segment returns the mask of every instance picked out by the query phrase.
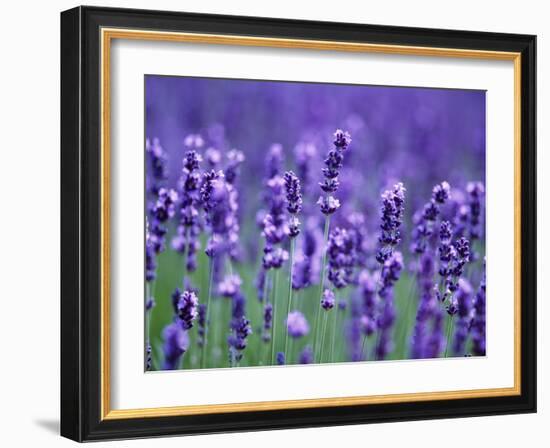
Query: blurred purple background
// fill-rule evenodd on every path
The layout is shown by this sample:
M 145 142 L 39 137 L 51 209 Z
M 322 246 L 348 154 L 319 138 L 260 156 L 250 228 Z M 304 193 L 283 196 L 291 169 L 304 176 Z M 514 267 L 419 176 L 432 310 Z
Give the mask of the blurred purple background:
M 310 200 L 314 201 L 320 192 L 316 185 L 321 176 L 322 161 L 331 144 L 333 131 L 337 128 L 348 130 L 353 140 L 345 159 L 339 195 L 344 205 L 363 211 L 371 223 L 376 221 L 380 191 L 401 180 L 407 188 L 407 216 L 427 201 L 433 185 L 446 179 L 453 187 L 464 188 L 466 182 L 472 180 L 485 181 L 485 91 L 305 83 L 175 77 L 147 75 L 145 79 L 146 138 L 158 138 L 169 156 L 170 178 L 174 184 L 180 173 L 182 156 L 185 150 L 183 142 L 186 135 L 200 133 L 205 140 L 205 148 L 212 146 L 223 151 L 232 148 L 240 149 L 247 157 L 242 169 L 240 198 L 243 227 L 254 222 L 254 214 L 260 207 L 264 157 L 272 143 L 282 143 L 285 154 L 285 164 L 288 169 L 295 169 L 295 146 L 302 141 L 316 146 L 317 155 L 311 159 Z

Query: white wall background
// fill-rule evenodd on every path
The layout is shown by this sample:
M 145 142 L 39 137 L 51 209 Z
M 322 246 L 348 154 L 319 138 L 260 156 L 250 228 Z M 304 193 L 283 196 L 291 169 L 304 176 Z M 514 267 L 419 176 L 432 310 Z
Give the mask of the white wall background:
M 57 0 L 47 2 L 13 1 L 2 4 L 0 87 L 0 189 L 2 209 L 0 223 L 0 275 L 2 296 L 0 300 L 0 439 L 3 446 L 67 446 L 72 443 L 58 436 L 59 392 L 59 12 L 79 3 Z M 289 18 L 538 34 L 538 84 L 539 304 L 539 414 L 533 415 L 492 417 L 249 433 L 119 442 L 108 446 L 179 446 L 183 443 L 195 447 L 225 446 L 298 446 L 308 444 L 318 447 L 341 445 L 452 447 L 485 446 L 547 446 L 550 439 L 550 394 L 546 386 L 547 358 L 543 358 L 543 345 L 550 346 L 550 333 L 541 328 L 546 309 L 543 298 L 548 294 L 550 271 L 542 256 L 550 250 L 550 240 L 548 236 L 550 206 L 545 195 L 550 188 L 550 179 L 546 172 L 550 167 L 550 159 L 544 150 L 547 136 L 545 126 L 550 120 L 550 99 L 546 83 L 549 76 L 550 12 L 543 1 L 534 0 L 487 2 L 464 0 L 458 2 L 394 0 L 390 2 L 372 2 L 345 0 L 334 2 L 298 2 L 294 0 L 263 2 L 248 0 L 202 0 L 112 1 L 87 1 L 96 5 Z

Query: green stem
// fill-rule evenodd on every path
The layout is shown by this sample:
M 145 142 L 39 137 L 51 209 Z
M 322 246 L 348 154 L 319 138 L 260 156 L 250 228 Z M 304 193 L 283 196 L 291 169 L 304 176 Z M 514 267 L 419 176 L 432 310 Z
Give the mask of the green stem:
M 361 351 L 361 356 L 362 358 L 364 354 L 365 356 L 365 361 L 369 360 L 368 359 L 368 354 L 367 341 L 367 337 L 366 333 L 363 337 L 363 339 Z M 366 354 L 365 352 L 366 350 Z
M 323 361 L 324 348 L 326 329 L 327 331 L 328 314 L 328 310 L 324 313 L 323 320 L 323 324 L 321 338 L 320 354 L 319 359 L 319 363 L 322 363 Z
M 415 275 L 413 276 L 412 285 L 410 286 L 406 301 L 405 308 L 405 312 L 403 316 L 404 317 L 403 330 L 401 330 L 401 335 L 400 339 L 402 340 L 402 357 L 405 357 L 407 350 L 407 341 L 410 330 L 409 324 L 410 318 L 409 320 L 409 315 L 411 306 L 411 302 L 413 302 L 417 284 L 418 275 L 418 271 L 415 271 Z
M 329 357 L 330 362 L 335 362 L 334 355 L 335 342 L 336 338 L 336 334 L 339 324 L 338 326 L 339 320 L 339 315 L 341 312 L 338 307 L 338 303 L 336 301 L 334 309 L 335 315 L 333 321 L 333 327 L 331 344 L 330 355 L 330 359 Z
M 452 335 L 452 332 L 454 324 L 453 316 L 451 315 L 449 315 L 449 322 L 447 330 L 447 335 L 446 346 L 445 350 L 444 357 L 447 358 L 448 350 L 450 342 L 450 339 Z
M 207 345 L 210 322 L 209 323 L 210 315 L 212 288 L 213 278 L 214 272 L 213 259 L 211 259 L 209 265 L 210 270 L 209 277 L 208 293 L 206 306 L 205 325 L 204 338 L 201 353 L 201 364 L 200 362 L 201 369 L 205 368 L 206 360 Z
M 276 314 L 277 308 L 277 293 L 278 273 L 278 269 L 275 269 L 273 283 L 273 291 L 272 308 L 273 306 L 272 315 L 272 326 L 271 349 L 271 361 L 272 365 L 276 365 L 275 350 L 276 326 L 277 322 L 276 318 L 277 312 Z
M 317 354 L 318 344 L 317 344 L 319 336 L 318 332 L 320 327 L 319 322 L 321 318 L 321 303 L 324 287 L 324 281 L 326 264 L 327 252 L 326 248 L 327 244 L 330 224 L 330 217 L 328 214 L 325 218 L 324 234 L 323 245 L 322 249 L 323 253 L 321 268 L 320 286 L 318 295 L 319 299 L 317 303 L 317 313 L 314 322 L 313 332 L 314 336 L 313 349 L 313 353 L 314 363 L 317 359 Z
M 289 287 L 287 309 L 286 318 L 288 319 L 289 314 L 291 310 L 292 298 L 293 289 L 292 286 L 293 262 L 294 253 L 295 247 L 295 238 L 292 238 L 290 243 L 289 278 Z M 288 323 L 285 332 L 285 357 L 289 357 L 288 348 Z

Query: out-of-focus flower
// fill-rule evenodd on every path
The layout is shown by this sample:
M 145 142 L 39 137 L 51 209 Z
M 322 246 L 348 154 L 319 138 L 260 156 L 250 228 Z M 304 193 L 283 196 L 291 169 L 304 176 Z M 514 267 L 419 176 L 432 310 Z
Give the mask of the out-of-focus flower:
M 435 268 L 435 264 L 432 254 L 426 253 L 421 256 L 417 276 L 420 291 L 420 299 L 416 315 L 416 319 L 411 342 L 411 357 L 417 359 L 427 357 L 427 341 L 429 334 L 428 322 L 433 317 L 434 313 L 438 306 L 434 292 L 434 284 L 433 279 Z
M 175 322 L 165 326 L 162 334 L 164 342 L 163 348 L 164 358 L 163 370 L 173 370 L 177 369 L 183 354 L 187 351 L 189 343 L 189 339 L 187 331 L 185 331 L 179 323 Z
M 394 303 L 394 284 L 398 281 L 403 265 L 403 258 L 401 252 L 394 252 L 384 263 L 381 273 L 381 286 L 379 291 L 379 295 L 381 299 L 381 311 L 377 321 L 377 325 L 379 333 L 378 343 L 376 347 L 376 353 L 377 359 L 384 359 L 393 348 L 392 334 L 391 329 L 395 321 L 396 315 Z
M 486 292 L 485 273 L 484 273 L 474 301 L 474 316 L 471 324 L 472 346 L 472 351 L 475 356 L 485 356 L 486 352 Z
M 288 333 L 291 337 L 298 338 L 307 335 L 309 332 L 309 325 L 304 315 L 299 311 L 296 310 L 289 313 L 287 319 L 287 329 Z
M 337 227 L 330 232 L 327 249 L 328 261 L 328 278 L 336 289 L 341 289 L 351 283 L 353 274 L 353 269 L 355 262 L 354 242 L 350 233 L 345 229 Z
M 301 351 L 298 358 L 298 362 L 301 364 L 311 364 L 313 361 L 313 352 L 311 346 L 308 345 Z
M 273 307 L 270 303 L 265 303 L 263 311 L 263 324 L 262 341 L 266 342 L 270 341 L 271 337 L 270 331 L 272 327 Z
M 457 315 L 458 317 L 455 326 L 455 330 L 453 344 L 453 352 L 457 355 L 463 355 L 464 353 L 465 343 L 468 336 L 469 330 L 473 315 L 473 299 L 472 301 L 473 290 L 469 282 L 465 279 L 459 279 L 458 288 L 456 293 L 457 309 Z
M 237 149 L 233 149 L 228 152 L 226 156 L 227 160 L 227 164 L 225 170 L 224 170 L 226 181 L 231 184 L 234 184 L 239 172 L 239 168 L 241 164 L 245 161 L 245 157 L 243 153 Z

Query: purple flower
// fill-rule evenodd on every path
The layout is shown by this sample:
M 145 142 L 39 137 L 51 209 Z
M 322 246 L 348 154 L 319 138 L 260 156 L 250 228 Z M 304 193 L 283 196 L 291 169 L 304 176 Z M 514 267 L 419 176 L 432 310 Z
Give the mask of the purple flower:
M 472 351 L 475 356 L 485 356 L 486 352 L 486 292 L 485 273 L 484 273 L 474 301 L 474 316 L 471 325 L 472 343 Z
M 345 287 L 352 281 L 353 269 L 355 263 L 354 242 L 350 233 L 345 229 L 337 227 L 330 232 L 327 249 L 328 261 L 328 278 L 336 289 L 340 289 Z
M 335 146 L 336 147 L 342 150 L 346 150 L 351 143 L 352 140 L 349 133 L 340 129 L 337 129 L 334 134 L 334 140 L 333 142 Z
M 191 291 L 184 291 L 180 296 L 177 305 L 177 315 L 180 320 L 183 329 L 187 330 L 193 327 L 193 322 L 198 315 L 198 299 L 195 293 Z
M 210 169 L 214 170 L 218 169 L 220 162 L 221 164 L 222 157 L 221 152 L 213 147 L 209 147 L 204 153 L 204 157 L 210 168 Z
M 441 182 L 443 183 L 434 186 L 432 193 L 432 197 L 435 202 L 439 204 L 444 204 L 450 197 L 450 185 L 445 181 Z
M 156 277 L 156 269 L 155 254 L 153 246 L 149 243 L 146 243 L 145 254 L 145 278 L 147 282 L 152 282 Z
M 485 192 L 484 185 L 480 182 L 468 182 L 466 189 L 469 199 L 469 235 L 470 239 L 475 240 L 480 238 L 482 233 L 481 222 L 482 202 Z
M 203 147 L 204 145 L 204 141 L 203 137 L 199 134 L 190 134 L 185 137 L 184 142 L 184 146 L 191 149 L 199 149 Z
M 145 309 L 147 311 L 149 311 L 153 309 L 156 304 L 155 301 L 154 297 L 150 297 L 146 300 Z
M 185 331 L 179 323 L 175 322 L 166 326 L 163 331 L 162 335 L 164 342 L 163 348 L 164 358 L 163 370 L 173 370 L 177 369 L 182 356 L 187 350 L 189 343 L 189 339 L 187 331 Z
M 473 299 L 472 301 L 473 290 L 469 282 L 464 279 L 460 279 L 455 297 L 456 297 L 457 307 L 457 315 L 458 317 L 455 326 L 455 330 L 453 344 L 453 352 L 457 355 L 463 355 L 466 341 L 469 333 L 469 328 L 471 323 L 473 310 Z
M 417 273 L 417 279 L 419 287 L 420 299 L 417 311 L 415 324 L 411 341 L 411 357 L 417 359 L 426 357 L 428 330 L 428 324 L 438 306 L 435 298 L 434 289 L 433 277 L 435 269 L 435 265 L 433 257 L 428 253 L 421 255 L 419 266 Z
M 147 342 L 146 347 L 146 371 L 150 371 L 152 368 L 152 348 L 149 342 Z
M 229 275 L 225 277 L 223 281 L 218 284 L 218 290 L 219 294 L 223 297 L 229 298 L 233 298 L 236 294 L 240 292 L 240 288 L 242 284 L 242 280 L 241 280 L 240 276 L 233 274 L 234 275 Z
M 282 352 L 278 352 L 276 355 L 276 361 L 277 365 L 285 365 L 285 354 Z
M 299 311 L 294 310 L 289 313 L 287 319 L 287 326 L 288 334 L 292 337 L 297 338 L 302 337 L 308 334 L 310 329 L 307 320 L 303 314 Z
M 265 270 L 274 269 L 278 269 L 282 267 L 283 263 L 288 260 L 289 256 L 287 251 L 279 247 L 265 253 L 262 260 L 262 265 Z
M 395 283 L 398 281 L 403 265 L 403 258 L 401 252 L 394 252 L 384 263 L 381 273 L 381 285 L 379 293 L 381 299 L 381 311 L 377 320 L 377 325 L 379 333 L 378 343 L 376 347 L 376 353 L 377 359 L 384 359 L 393 349 L 393 345 L 391 328 L 395 321 L 396 316 L 394 304 L 393 291 Z
M 178 195 L 176 191 L 172 189 L 160 188 L 158 192 L 158 197 L 152 211 L 153 215 L 159 222 L 163 223 L 174 216 L 175 212 L 175 204 L 178 199 Z
M 244 154 L 240 151 L 236 149 L 233 149 L 228 152 L 226 156 L 227 160 L 227 164 L 225 170 L 224 169 L 226 181 L 233 185 L 238 175 L 240 165 L 244 162 L 245 158 Z
M 302 185 L 304 192 L 309 192 L 311 181 L 311 166 L 313 161 L 317 154 L 317 149 L 314 144 L 310 143 L 299 143 L 294 150 L 296 166 L 297 166 L 297 172 L 299 177 L 302 181 Z
M 340 206 L 340 201 L 332 196 L 322 196 L 318 199 L 317 203 L 320 207 L 322 213 L 326 215 L 330 215 L 334 213 Z
M 382 195 L 381 220 L 379 242 L 380 247 L 376 255 L 376 259 L 380 264 L 384 264 L 386 260 L 390 258 L 393 253 L 394 248 L 401 240 L 400 228 L 402 223 L 403 217 L 405 193 L 405 189 L 402 183 L 396 183 L 392 190 L 386 190 Z
M 183 160 L 183 164 L 182 175 L 179 182 L 180 202 L 179 214 L 180 218 L 176 236 L 172 239 L 172 248 L 177 251 L 183 254 L 187 251 L 186 269 L 191 272 L 196 271 L 196 253 L 200 247 L 199 237 L 201 230 L 201 224 L 199 220 L 199 191 L 201 178 L 198 172 L 199 165 L 202 160 L 195 150 L 187 151 Z
M 440 209 L 450 198 L 450 186 L 445 180 L 440 184 L 438 184 L 433 187 L 431 200 L 420 210 L 414 215 L 413 220 L 415 227 L 413 231 L 413 240 L 411 244 L 411 252 L 421 254 L 425 252 L 427 247 L 428 241 L 433 234 L 435 222 L 440 213 Z
M 273 309 L 272 305 L 269 303 L 265 303 L 263 311 L 263 324 L 262 341 L 266 342 L 270 341 L 271 337 L 270 331 L 272 327 L 272 323 Z
M 330 290 L 329 289 L 325 289 L 322 296 L 321 303 L 322 308 L 327 311 L 331 309 L 335 306 L 335 297 L 334 293 Z
M 266 179 L 270 179 L 281 174 L 282 170 L 283 162 L 283 146 L 277 143 L 275 143 L 270 146 L 265 162 Z
M 207 244 L 206 253 L 210 258 L 226 253 L 230 253 L 234 249 L 239 237 L 238 238 L 239 227 L 237 218 L 238 202 L 238 195 L 233 185 L 225 181 L 224 173 L 212 171 L 203 175 L 203 183 L 201 189 L 201 200 L 206 216 L 206 222 L 210 230 L 211 234 Z
M 295 238 L 299 233 L 299 222 L 296 216 L 301 210 L 302 206 L 302 198 L 300 181 L 292 171 L 287 171 L 284 177 L 287 205 L 287 210 L 292 216 L 289 222 L 289 234 L 290 238 Z
M 352 141 L 348 133 L 338 129 L 334 134 L 334 147 L 328 153 L 324 161 L 325 167 L 323 170 L 324 180 L 319 185 L 326 196 L 321 196 L 317 202 L 323 214 L 328 215 L 332 214 L 340 207 L 340 201 L 331 195 L 338 190 L 339 184 L 338 178 L 340 170 L 343 166 L 344 152 Z
M 206 329 L 206 305 L 204 304 L 199 304 L 198 309 L 198 343 L 199 347 L 202 347 L 204 340 Z
M 241 291 L 240 286 L 242 283 L 241 279 L 236 275 L 231 275 L 225 279 L 220 289 L 226 292 L 225 296 L 231 298 L 232 307 L 231 312 L 231 321 L 230 323 L 231 333 L 228 338 L 230 362 L 233 365 L 241 360 L 243 355 L 242 352 L 247 346 L 247 338 L 252 333 L 252 329 L 250 325 L 250 321 L 245 317 L 245 309 L 246 301 L 244 296 Z
M 309 364 L 313 363 L 313 353 L 312 348 L 308 345 L 301 351 L 299 355 L 298 362 L 301 364 Z
M 148 139 L 146 141 L 146 152 L 148 165 L 146 183 L 148 192 L 152 193 L 156 196 L 162 182 L 167 179 L 167 156 L 158 139 L 154 138 L 152 142 Z
M 442 350 L 445 344 L 445 340 L 443 328 L 444 319 L 444 315 L 440 307 L 434 307 L 433 323 L 430 335 L 429 335 L 426 346 L 424 356 L 426 358 L 434 358 L 438 357 Z
M 376 283 L 375 281 L 368 271 L 364 270 L 359 273 L 358 284 L 362 299 L 362 308 L 360 320 L 362 330 L 367 336 L 372 334 L 376 329 L 376 320 L 375 318 L 377 302 L 376 291 Z

